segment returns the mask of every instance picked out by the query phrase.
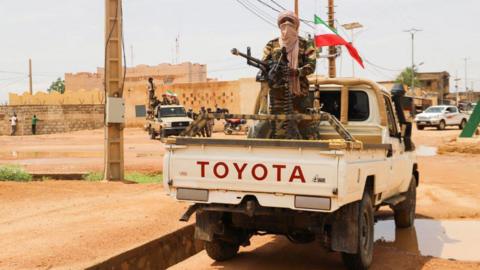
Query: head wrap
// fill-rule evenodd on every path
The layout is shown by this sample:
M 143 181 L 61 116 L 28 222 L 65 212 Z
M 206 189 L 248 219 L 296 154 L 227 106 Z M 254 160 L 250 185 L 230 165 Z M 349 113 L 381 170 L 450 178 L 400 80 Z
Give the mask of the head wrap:
M 300 24 L 299 19 L 296 14 L 291 11 L 284 11 L 279 14 L 277 23 L 280 29 L 281 33 L 279 40 L 280 46 L 286 48 L 288 54 L 287 57 L 289 61 L 289 67 L 294 70 L 298 69 L 299 43 L 298 31 Z M 300 82 L 298 76 L 294 76 L 290 78 L 290 86 L 291 90 L 294 95 L 301 95 Z

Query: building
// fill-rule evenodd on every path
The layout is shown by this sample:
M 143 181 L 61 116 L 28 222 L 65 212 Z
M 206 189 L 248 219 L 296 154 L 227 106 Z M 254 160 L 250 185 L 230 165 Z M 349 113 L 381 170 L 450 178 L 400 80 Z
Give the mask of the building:
M 133 88 L 139 85 L 145 85 L 145 83 L 149 77 L 153 78 L 159 83 L 167 85 L 183 83 L 192 83 L 207 82 L 207 66 L 205 65 L 187 62 L 178 65 L 166 64 L 161 64 L 154 66 L 140 65 L 126 69 L 125 84 L 125 89 Z M 65 73 L 65 87 L 66 91 L 92 90 L 96 89 L 99 90 L 103 89 L 104 73 L 104 68 L 97 68 L 97 73 L 88 73 L 84 72 L 78 73 Z

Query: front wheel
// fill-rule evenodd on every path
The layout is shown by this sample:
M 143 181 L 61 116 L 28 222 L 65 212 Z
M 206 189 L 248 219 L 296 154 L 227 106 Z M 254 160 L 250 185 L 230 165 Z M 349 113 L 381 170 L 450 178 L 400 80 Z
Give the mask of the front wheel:
M 405 195 L 406 199 L 394 207 L 394 214 L 395 224 L 397 228 L 407 228 L 413 226 L 415 218 L 416 204 L 416 180 L 415 176 L 412 176 L 411 182 L 408 190 Z
M 213 241 L 209 242 L 205 242 L 205 248 L 207 253 L 210 258 L 216 261 L 225 261 L 235 257 L 238 252 L 239 248 L 239 246 L 240 245 L 231 243 L 218 239 L 213 239 Z
M 462 119 L 462 120 L 459 126 L 459 129 L 462 130 L 464 129 L 467 123 L 466 119 Z
M 446 124 L 444 120 L 441 120 L 438 126 L 437 127 L 438 130 L 444 130 L 446 126 Z
M 424 130 L 424 126 L 417 125 L 417 129 L 420 130 Z
M 342 253 L 342 259 L 344 263 L 348 269 L 368 269 L 373 259 L 374 228 L 374 214 L 371 196 L 368 192 L 365 192 L 362 199 L 359 203 L 360 211 L 359 210 L 358 239 L 358 248 L 356 254 Z

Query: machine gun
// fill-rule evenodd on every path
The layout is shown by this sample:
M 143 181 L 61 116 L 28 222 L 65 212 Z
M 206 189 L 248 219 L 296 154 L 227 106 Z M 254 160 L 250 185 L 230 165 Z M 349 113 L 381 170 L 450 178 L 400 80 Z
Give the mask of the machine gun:
M 265 81 L 268 83 L 270 90 L 269 94 L 270 98 L 270 113 L 275 114 L 283 114 L 290 115 L 294 113 L 293 107 L 293 95 L 290 89 L 288 70 L 289 70 L 289 62 L 287 56 L 288 55 L 285 47 L 283 47 L 278 61 L 263 61 L 251 56 L 251 51 L 250 47 L 247 47 L 247 54 L 241 53 L 235 48 L 231 50 L 232 54 L 247 59 L 247 64 L 256 68 L 260 69 L 261 73 L 257 78 L 260 81 Z M 281 128 L 286 130 L 286 139 L 301 139 L 302 137 L 299 131 L 298 124 L 295 120 L 289 120 L 282 122 Z M 277 121 L 271 121 L 270 123 L 272 131 L 271 135 L 272 139 L 276 137 L 277 125 Z

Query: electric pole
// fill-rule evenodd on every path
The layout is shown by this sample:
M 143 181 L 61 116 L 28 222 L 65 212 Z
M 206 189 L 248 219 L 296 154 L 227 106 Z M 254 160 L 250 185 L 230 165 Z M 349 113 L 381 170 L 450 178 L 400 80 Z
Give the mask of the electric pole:
M 123 113 L 124 113 L 122 97 L 123 93 L 123 84 L 122 79 L 124 70 L 122 64 L 122 50 L 123 46 L 122 41 L 122 26 L 122 0 L 105 0 L 106 7 L 105 42 L 106 53 L 105 58 L 105 85 L 106 99 L 105 122 L 104 173 L 104 179 L 111 181 L 122 181 L 124 178 L 124 139 L 123 134 L 124 122 Z
M 458 108 L 459 102 L 459 96 L 458 81 L 462 80 L 459 78 L 458 77 L 458 72 L 457 72 L 454 80 L 455 82 L 456 98 L 456 105 Z
M 361 28 L 364 26 L 358 22 L 354 22 L 352 23 L 344 24 L 343 26 L 346 30 L 350 30 L 351 32 L 351 43 L 353 46 L 354 42 L 354 30 L 357 29 Z M 355 77 L 355 61 L 352 57 L 352 77 Z
M 335 78 L 336 76 L 336 60 L 337 54 L 336 56 L 337 51 L 335 46 L 330 46 L 329 49 L 329 77 L 331 78 Z M 328 3 L 328 21 L 329 25 L 331 28 L 335 28 L 334 19 L 334 0 L 329 0 Z
M 408 30 L 405 30 L 403 31 L 411 34 L 411 43 L 412 41 L 411 50 L 411 58 L 412 56 L 411 62 L 412 60 L 411 66 L 412 70 L 411 87 L 411 91 L 412 95 L 415 95 L 414 89 L 415 87 L 415 70 L 414 47 L 415 35 L 418 31 L 419 32 L 423 30 L 412 28 Z M 441 98 L 442 104 L 443 102 L 443 95 Z
M 295 12 L 295 13 L 297 16 L 298 18 L 299 14 L 299 0 L 295 0 L 294 8 Z
M 33 60 L 29 59 L 29 91 L 30 95 L 33 95 L 33 84 L 32 67 L 32 61 Z

